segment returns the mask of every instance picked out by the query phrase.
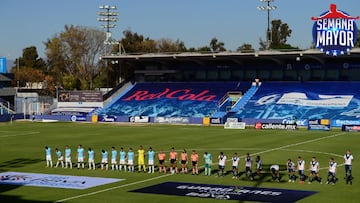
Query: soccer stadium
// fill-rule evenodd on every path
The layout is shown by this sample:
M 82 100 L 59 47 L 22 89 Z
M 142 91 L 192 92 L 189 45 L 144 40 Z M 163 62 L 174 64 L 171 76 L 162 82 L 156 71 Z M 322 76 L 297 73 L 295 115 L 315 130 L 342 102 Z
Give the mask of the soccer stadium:
M 245 52 L 188 52 L 133 54 L 105 54 L 100 57 L 106 63 L 113 64 L 119 72 L 126 70 L 132 71 L 108 92 L 90 91 L 57 90 L 55 100 L 42 98 L 30 91 L 19 91 L 11 87 L 11 75 L 0 74 L 0 191 L 0 202 L 149 202 L 247 202 L 358 202 L 360 169 L 358 163 L 360 132 L 360 48 L 354 48 L 345 53 L 334 56 L 317 49 L 281 51 L 277 50 L 268 50 Z M 163 165 L 167 172 L 160 170 Z M 332 46 L 331 51 L 339 51 Z

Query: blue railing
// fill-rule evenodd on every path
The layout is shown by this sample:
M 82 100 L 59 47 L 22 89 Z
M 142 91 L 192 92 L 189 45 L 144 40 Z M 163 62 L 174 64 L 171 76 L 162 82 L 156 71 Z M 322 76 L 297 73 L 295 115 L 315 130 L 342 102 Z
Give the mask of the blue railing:
M 244 108 L 244 107 L 254 94 L 255 94 L 259 87 L 255 85 L 253 85 L 243 96 L 241 99 L 240 98 L 229 111 L 230 112 L 237 112 L 241 109 Z

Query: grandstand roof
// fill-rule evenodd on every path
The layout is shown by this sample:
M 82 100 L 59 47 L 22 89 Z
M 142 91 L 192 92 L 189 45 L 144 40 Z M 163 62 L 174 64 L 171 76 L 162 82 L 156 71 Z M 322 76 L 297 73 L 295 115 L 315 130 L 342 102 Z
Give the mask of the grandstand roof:
M 122 55 L 115 54 L 102 56 L 102 59 L 113 60 L 119 60 L 125 62 L 157 62 L 164 63 L 178 61 L 186 61 L 199 63 L 216 60 L 221 61 L 229 61 L 233 63 L 240 64 L 245 63 L 249 61 L 258 61 L 256 62 L 265 61 L 271 61 L 278 64 L 285 64 L 290 62 L 288 61 L 311 61 L 323 64 L 327 61 L 338 60 L 336 59 L 351 60 L 360 60 L 360 48 L 356 48 L 351 50 L 350 54 L 337 56 L 330 56 L 323 53 L 318 50 L 310 49 L 312 50 L 281 51 L 272 50 L 266 51 L 260 51 L 248 53 L 236 52 L 208 52 L 204 53 L 196 52 L 187 52 L 169 53 L 127 54 L 120 54 Z

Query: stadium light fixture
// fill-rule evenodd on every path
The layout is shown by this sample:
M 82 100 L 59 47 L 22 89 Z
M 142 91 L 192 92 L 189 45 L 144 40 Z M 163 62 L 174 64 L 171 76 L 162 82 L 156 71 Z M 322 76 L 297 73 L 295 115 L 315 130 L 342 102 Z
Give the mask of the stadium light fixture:
M 270 25 L 270 12 L 276 9 L 278 7 L 271 5 L 271 2 L 274 2 L 274 0 L 260 0 L 260 2 L 266 3 L 266 6 L 258 6 L 257 9 L 261 11 L 267 11 L 267 24 L 266 41 L 267 39 L 266 49 L 269 50 L 270 48 L 272 38 L 271 34 Z
M 115 10 L 117 9 L 116 6 L 104 5 L 99 6 L 99 10 L 100 9 L 105 11 L 100 11 L 97 13 L 99 17 L 96 19 L 100 22 L 104 22 L 106 24 L 102 24 L 101 27 L 105 29 L 106 29 L 106 38 L 105 42 L 110 41 L 111 39 L 111 34 L 110 29 L 116 27 L 116 24 L 115 24 L 118 20 L 117 15 L 118 17 L 119 13 L 114 11 Z
M 105 54 L 108 54 L 108 49 L 112 50 L 111 49 L 110 46 L 118 45 L 119 47 L 119 51 L 120 55 L 125 53 L 125 50 L 121 43 L 113 39 L 112 38 L 112 34 L 110 30 L 111 29 L 115 28 L 117 26 L 116 23 L 118 20 L 119 12 L 115 11 L 118 9 L 117 8 L 116 6 L 106 5 L 102 5 L 98 8 L 102 11 L 97 12 L 98 16 L 97 21 L 102 22 L 101 27 L 105 29 L 106 31 L 106 38 L 104 42 L 105 45 L 110 47 L 106 47 Z

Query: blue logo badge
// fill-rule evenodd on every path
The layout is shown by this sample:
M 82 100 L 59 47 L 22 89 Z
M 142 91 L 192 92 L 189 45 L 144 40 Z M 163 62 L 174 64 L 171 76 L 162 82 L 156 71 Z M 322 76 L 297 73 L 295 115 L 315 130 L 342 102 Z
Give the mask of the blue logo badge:
M 315 21 L 313 27 L 313 39 L 316 47 L 328 55 L 336 56 L 345 54 L 349 52 L 355 45 L 357 40 L 358 34 L 358 29 L 355 20 L 359 19 L 359 16 L 353 17 L 345 12 L 338 10 L 336 4 L 331 4 L 329 11 L 325 12 L 318 17 L 312 17 L 311 20 Z

